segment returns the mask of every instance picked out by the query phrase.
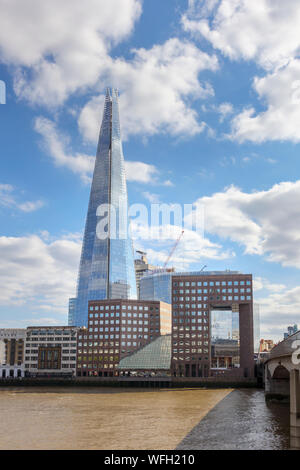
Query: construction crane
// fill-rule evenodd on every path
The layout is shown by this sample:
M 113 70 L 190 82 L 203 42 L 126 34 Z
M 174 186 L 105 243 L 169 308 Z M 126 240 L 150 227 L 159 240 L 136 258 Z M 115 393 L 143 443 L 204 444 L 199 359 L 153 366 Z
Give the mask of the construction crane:
M 180 235 L 176 241 L 166 261 L 163 267 L 164 270 L 167 266 L 175 251 L 180 241 L 183 236 L 184 232 L 184 230 L 183 229 Z
M 146 256 L 147 254 L 148 253 L 138 250 L 136 250 L 136 253 Z

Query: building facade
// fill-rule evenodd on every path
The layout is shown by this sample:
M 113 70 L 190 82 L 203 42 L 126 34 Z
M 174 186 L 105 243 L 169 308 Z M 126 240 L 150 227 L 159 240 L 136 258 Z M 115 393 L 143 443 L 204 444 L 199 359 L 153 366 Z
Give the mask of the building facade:
M 254 334 L 254 352 L 257 353 L 259 352 L 260 346 L 260 311 L 259 304 L 255 303 L 253 305 L 253 314 Z
M 261 339 L 260 342 L 259 352 L 262 353 L 267 353 L 271 351 L 275 345 L 274 341 L 273 340 L 269 340 Z
M 74 324 L 79 327 L 88 325 L 88 301 L 92 300 L 125 298 L 132 299 L 137 299 L 137 292 L 135 274 L 133 250 L 128 217 L 128 202 L 124 160 L 121 140 L 118 101 L 118 91 L 114 89 L 107 89 L 102 124 L 99 139 L 89 203 L 83 242 L 79 272 L 74 320 Z
M 203 273 L 195 274 L 189 273 L 172 276 L 172 375 L 187 377 L 206 377 L 220 375 L 239 377 L 252 377 L 254 373 L 253 314 L 252 275 L 224 271 L 211 274 Z
M 298 326 L 296 323 L 295 325 L 287 327 L 287 332 L 284 333 L 284 339 L 287 339 L 288 337 L 293 335 L 298 332 Z
M 24 376 L 24 344 L 26 333 L 26 329 L 0 329 L 0 379 L 22 377 Z
M 142 254 L 141 255 L 140 259 L 135 259 L 134 261 L 135 267 L 135 271 L 137 287 L 137 291 L 138 299 L 140 299 L 140 281 L 143 276 L 147 273 L 151 272 L 151 271 L 159 269 L 159 267 L 149 264 L 146 255 L 146 253 L 140 252 L 138 252 Z
M 79 330 L 77 352 L 77 376 L 98 376 L 102 377 L 119 375 L 118 366 L 121 359 L 149 343 L 157 337 L 171 333 L 171 306 L 162 302 L 154 301 L 142 301 L 119 299 L 120 300 L 89 301 L 88 328 Z
M 151 272 L 146 273 L 140 278 L 139 289 L 140 300 L 155 300 L 162 301 L 168 303 L 172 303 L 172 277 L 175 272 L 174 267 L 169 269 L 158 269 Z
M 76 371 L 77 338 L 78 328 L 65 326 L 58 326 L 52 327 L 47 326 L 43 327 L 28 327 L 26 331 L 25 346 L 25 377 L 71 377 L 75 375 Z

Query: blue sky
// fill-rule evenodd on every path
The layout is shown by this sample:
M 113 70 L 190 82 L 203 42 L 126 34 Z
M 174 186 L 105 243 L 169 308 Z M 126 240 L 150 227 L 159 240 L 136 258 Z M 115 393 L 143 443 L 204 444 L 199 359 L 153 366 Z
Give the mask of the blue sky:
M 299 36 L 300 6 L 298 0 L 262 0 L 258 3 L 248 0 L 163 0 L 94 0 L 78 1 L 0 0 L 0 79 L 7 83 L 6 105 L 0 105 L 1 142 L 0 176 L 0 281 L 0 327 L 25 326 L 31 324 L 66 324 L 68 298 L 75 294 L 82 235 L 89 196 L 90 180 L 103 107 L 103 98 L 106 85 L 120 88 L 120 108 L 130 203 L 161 203 L 198 204 L 205 208 L 205 239 L 187 231 L 173 258 L 173 264 L 178 268 L 197 269 L 205 264 L 208 270 L 231 269 L 253 273 L 255 281 L 255 297 L 260 305 L 262 336 L 280 339 L 289 324 L 300 323 L 300 215 L 299 211 L 300 179 L 299 143 L 300 139 L 300 41 Z M 175 240 L 161 242 L 138 239 L 135 247 L 146 249 L 153 264 L 163 264 Z

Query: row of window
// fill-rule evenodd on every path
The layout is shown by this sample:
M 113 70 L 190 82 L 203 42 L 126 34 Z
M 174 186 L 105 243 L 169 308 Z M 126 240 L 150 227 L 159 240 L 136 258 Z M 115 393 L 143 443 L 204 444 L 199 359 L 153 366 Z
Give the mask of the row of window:
M 208 357 L 196 356 L 174 356 L 173 355 L 172 360 L 177 362 L 178 361 L 186 362 L 191 361 L 208 361 Z
M 131 310 L 138 311 L 136 310 L 143 311 L 154 311 L 154 310 L 158 311 L 159 309 L 158 307 L 140 306 L 122 305 L 122 309 L 120 305 L 113 306 L 115 305 L 108 305 L 106 306 L 90 306 L 89 311 L 91 312 L 96 311 L 121 310 Z
M 209 315 L 208 311 L 203 311 L 187 310 L 181 311 L 175 310 L 173 313 L 173 319 L 180 316 L 189 317 L 193 317 L 198 316 L 196 317 L 207 319 Z
M 222 302 L 223 301 L 250 301 L 252 298 L 252 296 L 245 296 L 242 295 L 238 296 L 222 296 Z M 186 303 L 184 304 L 175 304 L 174 303 L 173 308 L 185 308 L 187 309 L 192 308 L 199 308 L 199 309 L 203 308 L 207 308 L 207 304 L 194 304 Z M 220 295 L 215 297 L 209 297 L 209 301 L 210 300 L 215 300 L 220 301 L 221 299 Z M 203 297 L 201 300 L 207 301 L 208 297 Z M 185 301 L 184 297 L 183 299 L 182 297 L 182 301 Z
M 207 354 L 208 352 L 208 348 L 191 348 L 193 349 L 187 348 L 189 349 L 173 349 L 173 354 L 184 354 L 186 355 L 192 353 L 201 353 Z
M 232 285 L 236 286 L 240 285 L 243 286 L 248 285 L 246 286 L 251 286 L 251 281 L 249 280 L 239 280 L 233 281 L 225 280 L 223 281 L 197 281 L 199 282 L 191 281 L 185 281 L 187 282 L 179 281 L 181 282 L 175 281 L 173 282 L 173 286 L 177 287 L 177 286 L 181 287 L 183 286 L 187 287 L 194 286 L 232 286 Z
M 173 290 L 173 296 L 176 295 L 184 295 L 186 296 L 192 294 L 209 294 L 220 293 L 218 294 L 225 293 L 251 293 L 253 289 L 249 288 L 240 287 L 238 288 L 229 288 L 201 289 L 185 289 Z
M 72 347 L 76 347 L 76 343 L 62 343 L 64 344 L 58 343 L 39 343 L 33 342 L 35 343 L 26 342 L 26 348 L 30 348 L 45 347 L 64 347 L 68 348 Z
M 101 321 L 95 320 L 97 321 L 91 321 L 89 324 L 89 331 L 91 331 L 93 325 L 118 325 L 120 324 L 120 320 L 115 320 L 112 319 L 108 320 L 104 320 L 106 321 L 100 320 Z M 129 324 L 129 325 L 133 324 L 134 325 L 148 325 L 150 321 L 146 320 L 130 320 L 126 319 L 128 320 L 122 320 L 121 323 L 123 325 Z

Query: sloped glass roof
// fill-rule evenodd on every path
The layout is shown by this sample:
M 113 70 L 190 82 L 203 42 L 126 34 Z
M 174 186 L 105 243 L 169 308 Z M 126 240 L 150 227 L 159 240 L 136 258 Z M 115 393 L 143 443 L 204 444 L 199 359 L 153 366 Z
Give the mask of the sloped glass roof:
M 169 370 L 171 366 L 171 335 L 165 335 L 159 337 L 153 341 L 149 344 L 127 357 L 121 360 L 118 367 L 121 370 Z

